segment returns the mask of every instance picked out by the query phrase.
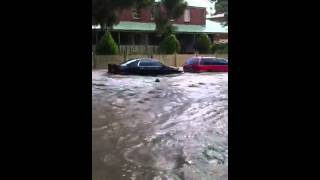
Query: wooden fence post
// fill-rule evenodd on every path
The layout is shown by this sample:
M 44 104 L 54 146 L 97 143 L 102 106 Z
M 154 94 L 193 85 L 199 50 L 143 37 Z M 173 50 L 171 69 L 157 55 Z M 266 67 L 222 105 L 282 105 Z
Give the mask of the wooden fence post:
M 177 55 L 176 51 L 174 57 L 175 63 L 175 67 L 177 67 Z

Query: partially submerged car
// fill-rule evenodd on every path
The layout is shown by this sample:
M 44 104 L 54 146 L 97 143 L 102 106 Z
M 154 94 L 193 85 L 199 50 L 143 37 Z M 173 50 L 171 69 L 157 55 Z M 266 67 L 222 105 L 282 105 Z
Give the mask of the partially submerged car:
M 228 72 L 228 60 L 223 58 L 209 57 L 192 57 L 186 61 L 183 67 L 183 70 L 186 72 Z
M 113 64 L 108 64 L 108 71 L 109 73 L 120 74 L 131 74 L 150 75 L 157 75 L 166 74 L 183 73 L 178 68 L 167 66 L 163 64 L 159 61 L 155 59 L 147 58 L 139 58 L 135 59 L 131 59 L 124 62 L 119 65 Z

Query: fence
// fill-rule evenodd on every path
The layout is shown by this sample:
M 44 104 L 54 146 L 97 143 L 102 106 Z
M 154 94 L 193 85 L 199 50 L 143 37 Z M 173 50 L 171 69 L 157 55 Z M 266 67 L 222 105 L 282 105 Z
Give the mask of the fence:
M 135 58 L 147 58 L 150 56 L 146 55 L 128 55 L 125 57 L 122 55 L 93 55 L 92 61 L 93 65 L 92 65 L 94 69 L 106 69 L 108 66 L 108 64 L 119 64 L 125 60 Z M 169 66 L 173 66 L 180 67 L 184 64 L 186 60 L 196 55 L 192 54 L 184 54 L 166 55 L 162 55 L 156 54 L 152 56 L 154 57 L 152 58 L 157 59 L 163 63 Z M 228 54 L 215 54 L 211 55 L 207 54 L 202 56 L 211 56 L 224 58 L 228 58 Z
M 120 45 L 120 54 L 156 54 L 158 49 L 158 46 L 154 46 L 148 45 L 149 46 L 141 45 Z

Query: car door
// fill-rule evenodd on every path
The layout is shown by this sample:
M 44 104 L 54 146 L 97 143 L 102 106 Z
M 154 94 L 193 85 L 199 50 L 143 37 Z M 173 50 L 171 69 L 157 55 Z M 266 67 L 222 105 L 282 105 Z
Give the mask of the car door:
M 132 61 L 127 63 L 127 67 L 125 69 L 126 73 L 133 74 L 137 73 L 139 69 L 138 68 L 138 64 L 140 60 L 134 60 L 136 61 Z
M 162 67 L 161 63 L 157 61 L 151 60 L 141 60 L 138 65 L 139 69 L 141 73 L 159 73 L 161 71 Z
M 214 67 L 212 62 L 213 58 L 202 58 L 199 65 L 199 71 L 213 71 Z
M 183 68 L 185 72 L 191 72 L 195 71 L 198 65 L 198 59 L 196 58 L 191 58 L 187 60 L 184 65 Z

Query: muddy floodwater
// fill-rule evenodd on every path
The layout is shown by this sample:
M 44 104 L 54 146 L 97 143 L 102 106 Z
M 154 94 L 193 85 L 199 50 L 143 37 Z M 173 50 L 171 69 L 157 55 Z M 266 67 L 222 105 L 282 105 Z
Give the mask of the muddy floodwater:
M 228 73 L 206 73 L 196 74 L 186 73 L 178 75 L 172 75 L 152 77 L 144 76 L 107 75 L 105 70 L 92 71 L 92 176 L 93 180 L 228 180 Z M 161 82 L 154 82 L 158 78 Z

